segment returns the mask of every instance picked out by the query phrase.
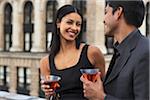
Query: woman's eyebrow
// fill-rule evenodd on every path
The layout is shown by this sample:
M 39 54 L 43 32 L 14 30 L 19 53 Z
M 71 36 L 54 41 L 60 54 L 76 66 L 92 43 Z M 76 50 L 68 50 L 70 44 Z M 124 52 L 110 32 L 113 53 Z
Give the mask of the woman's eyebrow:
M 64 18 L 64 20 L 67 20 L 75 22 L 80 22 L 80 23 L 82 22 L 78 20 L 74 20 L 70 18 Z

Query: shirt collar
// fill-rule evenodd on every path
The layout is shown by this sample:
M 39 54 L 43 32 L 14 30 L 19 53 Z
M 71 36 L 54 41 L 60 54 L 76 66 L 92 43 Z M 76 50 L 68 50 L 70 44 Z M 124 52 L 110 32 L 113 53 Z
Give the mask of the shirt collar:
M 139 29 L 136 29 L 130 33 L 120 44 L 118 41 L 113 45 L 114 49 L 114 50 L 118 51 L 119 54 L 123 53 L 124 47 L 128 46 L 130 44 L 128 43 L 129 41 L 138 30 Z

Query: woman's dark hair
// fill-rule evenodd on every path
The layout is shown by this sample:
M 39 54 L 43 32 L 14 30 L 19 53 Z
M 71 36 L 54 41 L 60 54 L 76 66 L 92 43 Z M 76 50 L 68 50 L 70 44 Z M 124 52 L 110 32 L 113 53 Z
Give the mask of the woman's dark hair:
M 63 6 L 59 9 L 58 10 L 56 14 L 56 15 L 55 19 L 53 23 L 53 27 L 52 38 L 50 46 L 50 55 L 51 55 L 55 56 L 58 52 L 60 49 L 60 39 L 59 32 L 60 32 L 58 28 L 57 27 L 57 21 L 61 22 L 62 18 L 68 14 L 73 13 L 73 12 L 77 13 L 81 16 L 82 22 L 81 26 L 81 30 L 77 38 L 76 39 L 76 47 L 78 50 L 81 42 L 81 37 L 82 39 L 81 35 L 82 36 L 83 29 L 82 31 L 83 25 L 83 18 L 81 14 L 77 8 L 76 8 L 72 5 L 65 5 Z
M 132 1 L 128 0 L 106 0 L 106 6 L 108 5 L 113 8 L 113 15 L 114 13 L 118 8 L 118 7 L 122 7 L 123 9 L 124 17 L 127 23 L 133 25 L 138 28 L 142 25 L 144 19 L 145 11 L 145 6 L 143 1 L 141 0 L 130 0 Z

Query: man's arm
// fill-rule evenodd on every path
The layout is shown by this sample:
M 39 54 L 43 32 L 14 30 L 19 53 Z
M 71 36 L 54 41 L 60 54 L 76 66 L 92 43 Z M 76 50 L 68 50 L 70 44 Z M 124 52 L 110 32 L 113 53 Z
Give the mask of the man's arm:
M 149 53 L 148 51 L 146 52 L 142 55 L 140 56 L 137 66 L 135 66 L 133 81 L 133 86 L 135 98 L 135 100 L 149 100 Z

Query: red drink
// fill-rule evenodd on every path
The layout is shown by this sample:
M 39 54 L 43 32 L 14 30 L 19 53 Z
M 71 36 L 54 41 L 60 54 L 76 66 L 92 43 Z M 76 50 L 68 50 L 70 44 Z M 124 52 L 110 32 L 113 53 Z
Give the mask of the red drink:
M 90 81 L 94 82 L 98 79 L 97 78 L 96 76 L 99 71 L 99 69 L 80 69 L 81 73 L 82 73 L 84 78 L 89 80 Z
M 49 85 L 51 89 L 55 90 L 60 87 L 59 83 L 57 82 L 59 82 L 61 78 L 60 77 L 55 75 L 51 75 L 43 76 L 41 74 L 41 79 L 43 82 L 43 84 L 48 85 Z
M 96 75 L 97 74 L 89 74 L 85 73 L 84 72 L 83 77 L 89 80 L 90 81 L 95 82 L 97 80 Z
M 62 78 L 56 75 L 45 75 L 47 76 L 41 75 L 41 78 L 42 84 L 46 86 L 47 87 L 46 85 L 47 85 L 51 86 L 49 88 L 44 88 L 45 91 L 44 92 L 49 89 L 53 89 L 54 90 L 50 91 L 52 93 L 48 94 L 45 95 L 48 100 L 53 100 L 53 97 L 57 96 L 56 95 L 55 90 L 60 87 L 59 83 L 58 83 L 61 79 Z
M 61 86 L 58 84 L 58 81 L 45 81 L 44 84 L 46 85 L 50 85 L 50 88 L 54 90 L 55 90 Z

